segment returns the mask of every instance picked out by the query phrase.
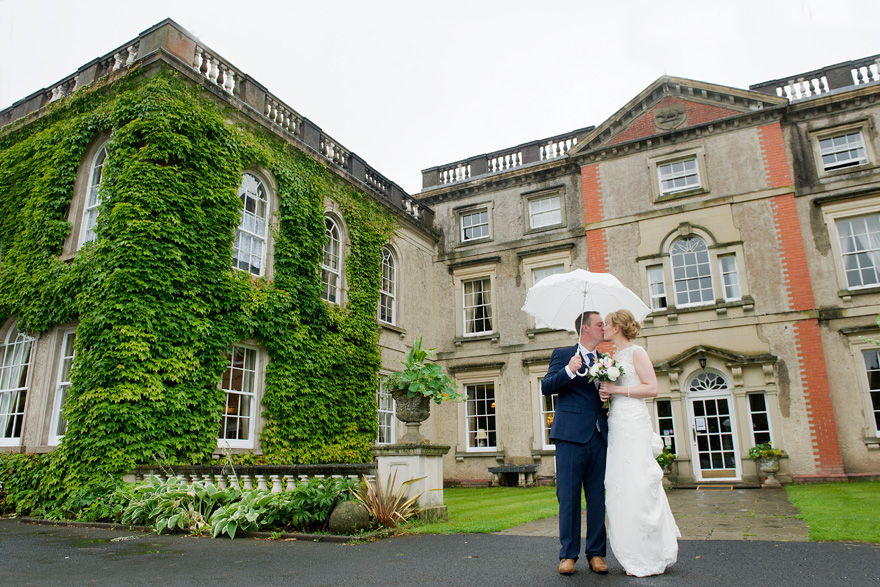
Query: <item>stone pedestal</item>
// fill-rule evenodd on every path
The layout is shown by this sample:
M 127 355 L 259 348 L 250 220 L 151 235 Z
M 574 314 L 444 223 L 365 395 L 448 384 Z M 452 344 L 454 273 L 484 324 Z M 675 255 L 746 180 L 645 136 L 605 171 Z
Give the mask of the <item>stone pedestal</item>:
M 442 457 L 450 450 L 450 446 L 425 444 L 402 444 L 374 445 L 372 451 L 377 461 L 377 480 L 384 485 L 397 472 L 395 491 L 402 483 L 412 479 L 421 479 L 408 486 L 407 496 L 411 497 L 420 494 L 419 503 L 423 510 L 420 514 L 421 519 L 431 520 L 435 519 L 448 520 L 447 508 L 443 503 L 443 472 Z

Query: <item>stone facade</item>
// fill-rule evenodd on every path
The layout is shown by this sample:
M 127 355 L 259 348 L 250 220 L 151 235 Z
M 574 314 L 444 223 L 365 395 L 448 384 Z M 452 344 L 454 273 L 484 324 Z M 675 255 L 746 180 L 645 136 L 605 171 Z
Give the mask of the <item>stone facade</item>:
M 228 108 L 233 124 L 263 127 L 319 161 L 395 214 L 398 233 L 387 246 L 393 286 L 377 319 L 384 374 L 396 370 L 412 342 L 420 335 L 468 396 L 468 402 L 435 406 L 420 432 L 434 443 L 453 447 L 443 460 L 446 481 L 488 483 L 494 465 L 537 465 L 538 478 L 555 476 L 553 449 L 547 438 L 554 404 L 539 391 L 553 348 L 574 344 L 573 334 L 542 327 L 520 310 L 530 286 L 546 275 L 578 268 L 612 273 L 653 307 L 638 341 L 653 359 L 660 383 L 659 397 L 649 402 L 657 429 L 678 455 L 672 474 L 677 483 L 758 482 L 759 474 L 747 449 L 766 439 L 786 451 L 779 479 L 829 479 L 880 475 L 880 327 L 880 182 L 877 135 L 880 112 L 880 74 L 877 56 L 743 89 L 663 76 L 600 125 L 423 170 L 423 192 L 411 197 L 315 125 L 171 21 L 163 21 L 123 47 L 82 67 L 77 73 L 0 111 L 0 125 L 39 115 L 44 106 L 102 76 L 123 76 L 134 63 L 142 73 L 169 67 Z M 0 441 L 0 449 L 45 453 L 57 445 L 57 415 L 75 322 L 33 336 L 20 435 Z M 73 228 L 60 256 L 66 261 L 76 256 L 94 164 L 107 137 L 96 137 L 80 168 L 68 218 Z M 402 425 L 380 409 L 380 439 L 392 443 L 403 431 Z M 326 212 L 338 221 L 344 259 L 345 218 L 328 199 Z M 272 236 L 267 237 L 266 277 L 272 278 Z M 0 328 L 0 344 L 7 343 L 15 316 Z M 273 192 L 273 180 L 263 169 L 252 172 Z M 239 449 L 260 451 L 258 421 L 252 446 Z M 260 351 L 259 382 L 270 358 Z

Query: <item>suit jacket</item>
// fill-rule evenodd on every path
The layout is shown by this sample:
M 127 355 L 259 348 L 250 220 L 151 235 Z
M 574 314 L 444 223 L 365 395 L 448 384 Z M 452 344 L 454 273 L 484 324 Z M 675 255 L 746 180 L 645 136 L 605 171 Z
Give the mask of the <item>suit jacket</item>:
M 602 402 L 599 397 L 597 385 L 588 381 L 586 377 L 575 376 L 571 379 L 565 369 L 571 359 L 578 351 L 578 343 L 572 347 L 562 348 L 553 351 L 549 368 L 542 384 L 542 395 L 558 394 L 550 435 L 550 440 L 561 440 L 578 443 L 587 443 L 596 429 L 597 422 L 604 441 L 607 443 L 607 410 L 602 407 Z

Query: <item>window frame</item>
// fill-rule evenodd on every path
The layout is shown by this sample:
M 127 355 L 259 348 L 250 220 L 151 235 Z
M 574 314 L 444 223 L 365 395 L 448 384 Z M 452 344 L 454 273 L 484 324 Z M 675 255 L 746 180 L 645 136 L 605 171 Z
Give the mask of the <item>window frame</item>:
M 862 406 L 861 412 L 863 416 L 863 431 L 865 442 L 873 448 L 880 446 L 880 425 L 876 420 L 870 386 L 867 365 L 864 359 L 864 352 L 880 353 L 880 347 L 874 342 L 880 334 L 875 328 L 867 331 L 861 329 L 847 336 L 850 346 L 850 350 L 855 364 L 862 375 L 857 378 L 857 384 Z
M 467 452 L 495 452 L 499 450 L 498 427 L 498 414 L 497 405 L 498 399 L 496 382 L 492 380 L 471 382 L 463 384 L 463 391 L 466 398 L 464 402 L 465 406 L 465 448 Z M 470 395 L 470 387 L 483 387 L 487 389 L 491 386 L 491 400 L 488 396 L 482 399 L 475 398 L 472 402 Z M 482 403 L 492 402 L 487 406 L 487 414 L 471 414 L 471 408 L 478 401 Z M 494 422 L 494 430 L 488 427 L 472 429 L 472 423 L 481 418 Z M 481 429 L 486 435 L 486 446 L 471 445 L 471 436 L 476 444 L 482 439 L 478 436 Z M 490 442 L 494 437 L 494 444 Z M 492 409 L 490 414 L 488 410 Z
M 529 192 L 522 194 L 522 204 L 524 224 L 523 228 L 524 234 L 528 234 L 548 231 L 566 227 L 567 222 L 566 213 L 565 190 L 564 186 L 560 186 L 549 189 L 545 189 L 535 192 Z M 534 203 L 552 198 L 558 198 L 558 206 L 559 218 L 558 222 L 536 226 L 533 225 L 533 216 L 531 208 Z
M 75 360 L 75 348 L 76 328 L 58 331 L 59 341 L 56 366 L 57 370 L 55 379 L 56 383 L 53 395 L 52 412 L 48 434 L 48 445 L 53 446 L 58 446 L 66 433 L 66 423 L 63 419 L 63 408 L 71 382 L 69 376 Z M 59 434 L 58 429 L 63 422 L 65 433 Z M 68 378 L 65 380 L 65 366 L 69 359 L 69 366 L 66 373 Z
M 674 239 L 670 244 L 668 252 L 670 267 L 672 290 L 675 308 L 688 308 L 715 304 L 717 299 L 715 292 L 716 287 L 714 281 L 716 277 L 712 269 L 712 255 L 710 249 L 709 242 L 699 234 L 691 234 Z M 705 265 L 709 272 L 708 279 L 709 277 L 710 287 L 708 291 L 710 296 L 709 300 L 702 299 L 696 302 L 689 301 L 684 304 L 679 304 L 679 295 L 678 282 L 689 282 L 694 279 L 702 280 L 705 276 L 688 277 L 686 274 L 684 279 L 678 280 L 675 277 L 675 273 L 676 267 L 674 263 L 673 248 L 679 243 L 685 240 L 693 240 L 698 238 L 705 247 L 706 258 Z M 697 291 L 701 292 L 699 297 L 703 298 L 705 290 L 702 286 Z M 689 289 L 685 292 L 690 299 L 690 292 L 693 291 Z M 693 265 L 684 265 L 685 273 L 687 273 L 687 268 Z M 693 253 L 687 252 L 683 252 L 682 257 Z M 699 263 L 696 267 L 702 267 L 704 263 Z
M 852 295 L 862 292 L 873 292 L 880 287 L 880 283 L 864 286 L 851 287 L 848 282 L 842 251 L 840 245 L 840 238 L 837 221 L 871 216 L 880 215 L 880 195 L 865 199 L 856 199 L 822 205 L 822 214 L 825 222 L 834 259 L 835 272 L 837 276 L 839 290 L 838 295 L 846 300 Z
M 676 437 L 676 428 L 675 423 L 676 419 L 675 404 L 681 402 L 674 402 L 670 397 L 656 397 L 653 401 L 654 406 L 652 411 L 654 416 L 653 421 L 656 431 L 663 441 L 664 446 L 668 447 L 672 453 L 677 454 L 678 443 Z M 661 416 L 659 413 L 660 402 L 668 403 L 670 412 L 669 416 Z M 670 430 L 669 428 L 664 429 L 661 424 L 661 420 L 668 420 L 671 427 L 671 435 L 663 432 Z M 671 446 L 667 441 L 671 441 Z
M 379 445 L 385 445 L 397 443 L 397 434 L 396 403 L 389 390 L 385 389 L 384 384 L 380 381 L 376 396 L 377 414 L 377 435 L 375 443 Z M 388 438 L 383 440 L 382 433 L 385 429 Z M 383 405 L 383 399 L 387 401 L 387 410 Z M 388 374 L 386 372 L 383 376 Z
M 97 235 L 94 231 L 100 212 L 100 207 L 103 200 L 100 191 L 104 176 L 103 168 L 109 155 L 108 146 L 110 139 L 109 138 L 101 142 L 95 153 L 91 158 L 89 165 L 88 180 L 83 202 L 82 211 L 80 215 L 80 227 L 76 250 L 79 251 L 84 245 L 97 239 Z M 95 186 L 96 163 L 100 157 L 100 167 L 97 171 L 99 176 Z M 94 221 L 90 224 L 88 220 L 90 215 L 94 210 Z M 93 193 L 96 197 L 93 205 L 91 202 Z
M 648 265 L 646 269 L 647 288 L 649 301 L 649 306 L 652 311 L 666 310 L 669 307 L 664 266 L 661 262 L 660 264 Z M 662 295 L 655 295 L 653 288 L 658 283 L 662 288 Z M 659 272 L 659 281 L 656 280 L 652 281 L 651 271 Z M 662 306 L 658 305 L 662 296 Z M 655 300 L 659 301 L 655 306 Z
M 767 435 L 767 442 L 774 443 L 773 434 L 773 429 L 769 399 L 768 394 L 763 391 L 748 392 L 745 396 L 745 400 L 748 417 L 750 437 L 754 446 L 766 441 L 763 440 L 759 441 L 756 435 L 759 433 Z M 756 431 L 754 420 L 755 414 L 763 413 L 766 417 L 767 421 L 767 430 Z M 764 403 L 764 412 L 753 411 L 751 399 L 752 396 L 762 396 Z
M 819 178 L 833 177 L 872 168 L 878 165 L 873 143 L 873 126 L 869 118 L 842 125 L 808 130 L 808 135 L 810 139 L 817 174 Z M 864 161 L 854 165 L 846 165 L 827 168 L 823 160 L 821 142 L 826 140 L 859 133 L 864 151 Z
M 240 271 L 244 271 L 255 277 L 262 277 L 267 275 L 268 271 L 267 264 L 269 244 L 270 224 L 272 216 L 272 193 L 266 180 L 259 174 L 252 171 L 246 171 L 241 174 L 242 178 L 237 194 L 240 200 L 244 194 L 248 194 L 248 189 L 245 185 L 247 176 L 252 178 L 262 190 L 264 197 L 262 201 L 265 209 L 265 215 L 263 219 L 263 230 L 261 235 L 257 231 L 244 228 L 246 214 L 258 219 L 260 218 L 255 214 L 250 214 L 247 209 L 247 205 L 249 198 L 242 200 L 243 203 L 240 220 L 235 232 L 235 238 L 233 244 L 233 268 Z M 250 268 L 254 266 L 249 261 L 248 268 L 239 267 L 243 259 L 236 256 L 237 252 L 243 252 L 243 249 L 236 248 L 243 234 L 252 239 L 259 240 L 262 244 L 259 259 L 258 273 L 254 273 Z M 249 252 L 246 254 L 250 260 L 256 257 Z M 258 203 L 260 198 L 254 198 Z
M 455 228 L 457 233 L 458 246 L 468 246 L 480 243 L 490 242 L 494 239 L 493 206 L 493 202 L 482 202 L 467 205 L 454 209 Z M 466 239 L 465 235 L 464 218 L 476 214 L 485 212 L 487 216 L 486 228 L 487 234 L 479 237 Z
M 737 301 L 742 299 L 742 289 L 740 285 L 740 277 L 738 260 L 735 253 L 716 254 L 717 263 L 718 261 L 719 276 L 722 298 L 725 302 Z M 724 260 L 731 259 L 733 263 L 733 271 L 725 271 Z M 728 295 L 728 287 L 735 287 L 738 293 L 733 296 Z M 730 275 L 735 276 L 736 284 L 728 284 L 727 279 Z
M 18 421 L 18 436 L 5 436 L 8 421 L 4 422 L 0 428 L 0 447 L 16 447 L 21 445 L 24 436 L 31 380 L 33 375 L 34 360 L 37 343 L 37 339 L 18 330 L 17 320 L 13 319 L 4 332 L 0 346 L 0 386 L 5 377 L 7 369 L 18 368 L 26 368 L 23 386 L 18 385 L 5 388 L 0 387 L 0 406 L 6 393 L 16 400 L 14 406 L 9 405 L 4 416 L 13 418 L 11 423 L 14 430 Z M 7 358 L 10 352 L 9 347 L 12 346 L 13 359 L 18 344 L 28 344 L 26 361 L 22 363 L 14 363 L 7 366 Z M 10 342 L 13 332 L 17 333 L 14 339 Z M 21 380 L 20 370 L 17 379 Z M 15 407 L 21 405 L 20 411 Z
M 650 183 L 654 199 L 658 202 L 710 192 L 709 180 L 705 158 L 704 146 L 700 145 L 695 147 L 669 152 L 647 158 L 647 163 L 650 175 Z M 699 181 L 699 185 L 684 188 L 677 190 L 663 190 L 662 183 L 661 169 L 666 166 L 694 159 L 695 173 Z
M 335 305 L 342 305 L 342 282 L 344 273 L 345 243 L 343 234 L 342 226 L 335 215 L 328 213 L 324 213 L 325 236 L 328 240 L 324 244 L 322 248 L 323 255 L 320 265 L 320 271 L 322 286 L 322 290 L 321 299 L 328 303 Z M 338 234 L 337 268 L 330 267 L 325 262 L 327 255 L 327 246 L 332 244 L 333 238 L 328 222 L 332 223 Z M 330 282 L 324 279 L 325 273 L 337 276 L 335 286 L 331 286 Z M 328 287 L 335 291 L 335 299 L 329 299 L 333 292 L 328 291 Z
M 463 313 L 462 317 L 463 329 L 462 335 L 465 337 L 475 337 L 489 335 L 495 331 L 494 325 L 493 306 L 493 281 L 489 276 L 484 276 L 462 281 L 462 286 L 461 290 L 462 298 L 462 307 Z M 488 301 L 480 305 L 468 305 L 468 299 L 469 295 L 481 295 L 488 298 Z M 486 330 L 475 330 L 468 333 L 468 325 L 472 322 L 476 325 L 480 321 L 488 322 L 489 328 Z M 472 321 L 467 317 L 470 309 L 476 312 L 476 308 L 483 308 L 487 309 L 485 317 L 479 318 L 475 314 Z M 478 292 L 467 293 L 467 285 L 479 283 L 486 285 L 485 288 Z
M 248 342 L 239 342 L 231 345 L 230 349 L 233 353 L 237 347 L 245 350 L 244 364 L 247 365 L 247 353 L 252 351 L 254 358 L 252 392 L 248 392 L 223 388 L 223 381 L 232 365 L 235 356 L 230 354 L 226 369 L 217 387 L 225 394 L 224 406 L 221 415 L 220 429 L 216 438 L 218 449 L 228 448 L 233 449 L 256 449 L 257 422 L 260 417 L 258 409 L 261 403 L 264 380 L 264 366 L 263 353 L 259 347 Z M 227 427 L 227 412 L 230 394 L 249 397 L 248 432 L 248 438 L 244 440 L 238 439 L 228 439 L 220 436 L 220 431 Z M 241 420 L 241 416 L 237 414 L 236 419 Z
M 385 324 L 396 325 L 398 321 L 398 297 L 397 293 L 399 290 L 399 265 L 395 251 L 388 244 L 382 248 L 382 257 L 381 266 L 382 276 L 380 281 L 378 311 L 378 318 L 381 323 Z M 383 319 L 383 309 L 387 306 L 390 313 L 390 320 Z M 390 280 L 386 280 L 386 266 L 390 266 L 391 270 L 391 276 Z M 385 290 L 386 281 L 390 281 L 391 289 Z M 390 259 L 391 263 L 386 265 L 386 256 Z M 383 304 L 386 298 L 391 302 L 387 304 Z

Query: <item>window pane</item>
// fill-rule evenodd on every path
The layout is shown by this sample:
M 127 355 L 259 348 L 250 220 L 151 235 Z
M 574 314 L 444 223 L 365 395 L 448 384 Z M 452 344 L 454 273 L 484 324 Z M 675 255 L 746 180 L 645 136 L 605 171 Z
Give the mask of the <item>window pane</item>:
M 380 321 L 392 324 L 394 324 L 396 319 L 396 285 L 397 281 L 396 260 L 391 250 L 385 246 L 382 253 L 382 279 L 380 287 L 379 316 Z
M 838 220 L 835 224 L 837 228 L 843 264 L 847 280 L 848 287 L 853 288 L 872 286 L 880 284 L 880 215 L 876 215 Z
M 331 217 L 325 217 L 325 234 L 326 240 L 323 251 L 323 258 L 321 268 L 321 275 L 323 287 L 322 299 L 331 303 L 338 303 L 341 278 L 341 251 L 342 247 L 340 231 L 336 222 Z
M 495 395 L 494 384 L 490 383 L 466 385 L 467 403 L 466 409 L 467 417 L 467 440 L 469 449 L 496 449 Z
M 857 131 L 819 140 L 820 152 L 825 171 L 861 165 L 868 162 L 861 131 Z
M 488 210 L 481 210 L 461 215 L 462 241 L 466 241 L 489 237 Z
M 550 196 L 544 198 L 536 199 L 529 201 L 529 208 L 530 228 L 536 228 L 557 225 L 562 222 L 561 215 L 561 201 L 559 196 Z
M 656 266 L 648 267 L 647 273 L 649 288 L 650 305 L 652 309 L 662 309 L 667 307 L 664 275 L 663 274 L 663 266 Z
M 465 334 L 487 333 L 492 331 L 492 315 L 490 290 L 491 280 L 487 278 L 478 280 L 463 282 L 463 301 Z
M 253 424 L 252 417 L 255 405 L 256 381 L 258 366 L 257 349 L 235 345 L 228 355 L 229 365 L 221 381 L 221 388 L 226 394 L 226 400 L 218 436 L 221 441 L 239 441 L 233 446 L 252 446 L 251 433 Z
M 673 283 L 676 295 L 677 305 L 684 306 L 713 303 L 714 299 L 707 245 L 700 237 L 686 237 L 676 241 L 670 249 L 670 257 L 673 269 Z
M 0 440 L 14 440 L 20 438 L 24 417 L 24 406 L 26 402 L 33 344 L 34 339 L 18 331 L 16 326 L 12 326 L 8 333 L 4 344 L 0 346 L 0 357 L 2 361 L 0 365 Z
M 240 222 L 236 234 L 233 251 L 233 267 L 258 276 L 263 275 L 263 254 L 267 238 L 267 218 L 268 202 L 266 190 L 262 182 L 253 175 L 244 173 L 238 192 L 239 199 L 243 202 Z
M 658 165 L 657 169 L 660 182 L 660 191 L 662 195 L 699 188 L 701 184 L 695 157 L 687 160 L 671 163 Z

